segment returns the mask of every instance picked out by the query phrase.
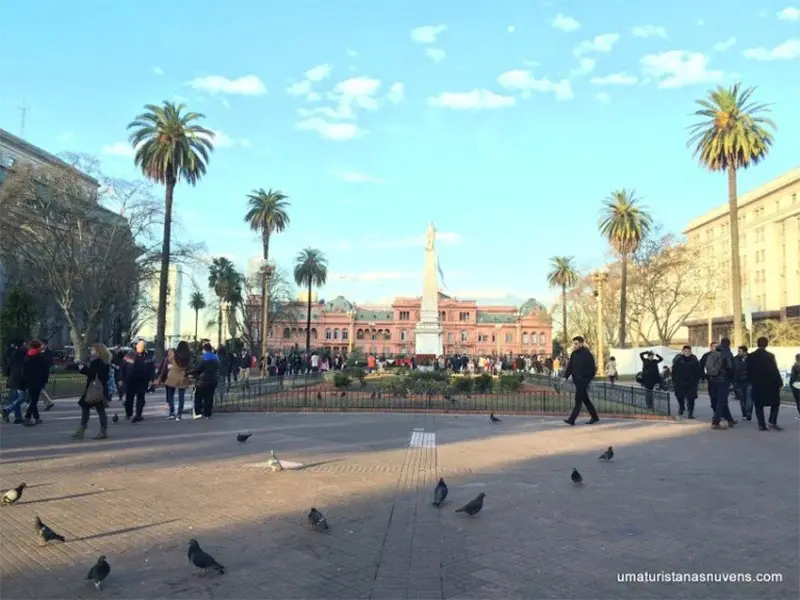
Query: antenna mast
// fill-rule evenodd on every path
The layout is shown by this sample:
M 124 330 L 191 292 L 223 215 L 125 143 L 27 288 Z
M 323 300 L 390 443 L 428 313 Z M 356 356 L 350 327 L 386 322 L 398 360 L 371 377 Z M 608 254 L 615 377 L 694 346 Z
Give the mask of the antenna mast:
M 21 105 L 19 108 L 21 116 L 20 121 L 20 137 L 24 139 L 25 135 L 26 119 L 28 111 L 31 107 L 26 103 L 26 99 L 23 97 L 22 107 Z

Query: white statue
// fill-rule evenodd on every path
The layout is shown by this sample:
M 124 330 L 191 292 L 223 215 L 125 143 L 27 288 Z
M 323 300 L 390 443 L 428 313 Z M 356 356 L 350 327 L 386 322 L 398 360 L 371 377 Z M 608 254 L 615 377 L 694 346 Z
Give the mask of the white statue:
M 433 251 L 435 244 L 436 230 L 434 226 L 433 222 L 431 222 L 427 230 L 426 239 L 426 251 Z

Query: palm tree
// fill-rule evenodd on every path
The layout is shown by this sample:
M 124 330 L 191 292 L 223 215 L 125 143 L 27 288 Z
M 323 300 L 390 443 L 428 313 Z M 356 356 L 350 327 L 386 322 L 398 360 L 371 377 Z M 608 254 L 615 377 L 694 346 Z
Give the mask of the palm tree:
M 249 209 L 244 218 L 253 231 L 260 232 L 262 237 L 263 258 L 265 266 L 262 272 L 261 335 L 261 356 L 267 355 L 268 316 L 268 266 L 270 238 L 273 232 L 282 233 L 291 221 L 287 211 L 289 205 L 287 196 L 278 190 L 272 190 L 266 191 L 262 188 L 253 191 L 248 195 Z
M 145 112 L 139 115 L 127 126 L 130 131 L 129 141 L 135 149 L 134 163 L 148 179 L 165 186 L 165 205 L 156 332 L 156 360 L 163 358 L 164 349 L 170 256 L 173 201 L 175 185 L 181 180 L 193 186 L 205 175 L 210 153 L 213 149 L 213 132 L 195 123 L 205 115 L 192 112 L 184 112 L 185 105 L 164 101 L 162 106 L 145 104 Z
M 213 259 L 209 269 L 208 286 L 213 289 L 218 299 L 218 314 L 216 319 L 218 331 L 218 346 L 222 346 L 222 336 L 223 308 L 225 304 L 240 295 L 241 277 L 230 260 L 225 257 L 218 257 Z
M 306 248 L 299 253 L 295 259 L 294 278 L 297 285 L 307 287 L 308 295 L 307 302 L 306 353 L 308 354 L 310 350 L 311 308 L 312 304 L 312 287 L 315 286 L 319 287 L 325 284 L 327 279 L 327 260 L 320 250 L 312 248 Z
M 199 312 L 206 308 L 207 304 L 203 294 L 199 291 L 195 291 L 191 294 L 189 305 L 191 309 L 195 311 L 195 330 L 194 339 L 196 343 L 198 339 L 198 330 Z
M 567 309 L 566 296 L 567 288 L 571 288 L 575 286 L 579 277 L 577 272 L 573 264 L 574 257 L 559 256 L 550 258 L 551 271 L 548 275 L 548 282 L 551 287 L 561 287 L 562 313 L 562 348 L 567 348 Z
M 649 233 L 652 223 L 651 217 L 640 204 L 640 200 L 633 190 L 622 189 L 613 191 L 604 202 L 598 225 L 600 232 L 620 256 L 621 264 L 619 343 L 621 348 L 625 348 L 626 338 L 627 284 L 629 258 L 638 248 L 641 242 Z
M 769 106 L 751 100 L 755 87 L 743 88 L 737 83 L 729 88 L 720 87 L 708 93 L 708 98 L 696 101 L 700 108 L 692 114 L 700 120 L 689 128 L 691 134 L 686 147 L 693 148 L 693 156 L 708 170 L 727 173 L 730 234 L 731 266 L 731 284 L 734 332 L 734 343 L 739 344 L 743 342 L 741 277 L 738 225 L 737 171 L 756 165 L 766 157 L 774 141 L 773 133 L 777 128 L 774 122 L 763 115 L 770 112 Z

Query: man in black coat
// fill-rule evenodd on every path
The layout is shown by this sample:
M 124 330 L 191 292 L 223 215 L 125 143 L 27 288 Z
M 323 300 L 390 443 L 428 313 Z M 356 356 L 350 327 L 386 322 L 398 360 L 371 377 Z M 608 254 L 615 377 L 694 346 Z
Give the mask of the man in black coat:
M 688 409 L 688 419 L 694 419 L 694 415 L 695 401 L 697 397 L 698 386 L 702 373 L 699 361 L 695 355 L 691 352 L 691 346 L 685 345 L 682 349 L 681 353 L 676 356 L 673 363 L 672 378 L 674 390 L 679 406 L 679 415 L 683 415 L 685 410 Z
M 648 408 L 653 408 L 653 390 L 657 384 L 662 380 L 659 372 L 658 365 L 664 360 L 661 356 L 656 354 L 651 350 L 640 353 L 640 359 L 642 363 L 641 385 L 647 390 L 646 395 L 646 404 Z
M 712 404 L 715 408 L 712 423 L 712 429 L 721 429 L 721 421 L 726 419 L 729 429 L 738 423 L 732 416 L 729 408 L 728 397 L 735 372 L 733 356 L 730 349 L 730 338 L 724 337 L 720 342 L 715 351 L 710 353 L 705 364 L 709 393 L 712 399 Z
M 145 341 L 138 341 L 135 352 L 125 358 L 122 369 L 122 379 L 124 384 L 125 400 L 124 406 L 127 419 L 131 419 L 132 424 L 143 421 L 142 415 L 145 404 L 145 397 L 147 390 L 155 376 L 155 367 L 153 362 L 147 354 Z M 135 402 L 135 414 L 134 411 L 134 400 Z
M 6 379 L 6 386 L 9 390 L 8 405 L 2 409 L 2 418 L 4 422 L 10 422 L 9 415 L 13 412 L 15 416 L 14 424 L 23 424 L 22 412 L 21 408 L 25 401 L 26 397 L 25 388 L 23 380 L 23 369 L 26 350 L 24 343 L 12 343 L 6 353 L 4 368 L 4 375 Z
M 747 363 L 749 381 L 752 387 L 752 394 L 759 430 L 764 431 L 768 430 L 765 420 L 764 407 L 770 407 L 769 422 L 769 428 L 779 432 L 782 428 L 777 425 L 777 420 L 780 403 L 780 391 L 783 386 L 783 380 L 773 354 L 767 351 L 768 341 L 766 337 L 760 337 L 757 341 L 758 348 L 748 356 Z
M 595 408 L 588 395 L 588 389 L 589 385 L 596 375 L 596 364 L 595 359 L 590 350 L 586 347 L 582 336 L 576 336 L 573 340 L 573 351 L 569 359 L 563 379 L 571 377 L 575 386 L 574 408 L 570 416 L 563 421 L 572 427 L 581 410 L 581 406 L 585 405 L 590 414 L 590 420 L 585 424 L 593 424 L 599 422 L 599 417 Z
M 28 406 L 25 416 L 25 425 L 30 426 L 37 425 L 42 423 L 38 409 L 38 404 L 41 393 L 47 383 L 50 368 L 47 360 L 42 353 L 42 343 L 38 340 L 32 340 L 28 345 L 28 350 L 25 355 L 23 366 L 23 381 L 28 401 Z

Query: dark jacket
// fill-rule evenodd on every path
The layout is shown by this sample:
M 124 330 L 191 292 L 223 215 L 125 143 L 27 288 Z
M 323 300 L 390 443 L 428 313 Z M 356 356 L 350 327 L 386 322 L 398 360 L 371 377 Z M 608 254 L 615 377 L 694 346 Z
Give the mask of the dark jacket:
M 123 361 L 121 372 L 121 378 L 127 388 L 132 389 L 148 386 L 155 376 L 155 370 L 153 362 L 144 354 L 134 353 L 132 357 L 132 361 L 127 358 Z
M 701 371 L 701 380 L 705 380 L 706 378 L 705 370 L 705 366 L 709 356 L 712 351 L 710 350 L 703 354 L 699 360 L 699 363 Z
M 775 356 L 763 348 L 758 348 L 748 356 L 748 370 L 749 380 L 752 386 L 753 402 L 763 406 L 770 406 L 780 402 L 780 391 L 783 386 L 783 380 L 777 365 Z
M 221 363 L 216 354 L 212 352 L 204 352 L 200 360 L 191 373 L 195 380 L 195 384 L 196 388 L 205 388 L 217 385 L 219 380 Z
M 800 381 L 800 363 L 795 362 L 792 366 L 790 371 L 790 375 L 789 382 L 790 385 L 795 382 Z
M 722 367 L 719 373 L 711 379 L 718 381 L 723 380 L 731 383 L 734 379 L 735 371 L 734 358 L 729 347 L 720 344 L 715 351 L 723 354 L 723 360 Z
M 108 389 L 108 381 L 109 381 L 111 365 L 106 363 L 98 357 L 91 361 L 88 366 L 83 365 L 79 368 L 79 372 L 87 377 L 84 393 L 84 397 L 90 384 L 99 377 L 99 381 L 103 384 L 104 394 L 109 399 L 112 391 Z
M 673 364 L 672 375 L 673 384 L 676 388 L 680 386 L 685 387 L 697 386 L 701 378 L 702 374 L 700 364 L 697 357 L 693 354 L 686 356 L 682 354 L 678 354 Z
M 734 381 L 738 383 L 744 383 L 749 380 L 748 373 L 748 367 L 749 355 L 745 354 L 744 356 L 738 355 L 734 357 Z
M 564 376 L 564 380 L 571 376 L 575 385 L 588 385 L 594 378 L 596 374 L 596 365 L 594 357 L 588 348 L 582 347 L 572 352 L 569 359 Z
M 640 358 L 642 361 L 642 384 L 646 387 L 653 387 L 660 382 L 661 378 L 659 371 L 658 366 L 664 359 L 659 355 L 655 355 L 655 359 L 649 359 L 647 356 L 647 352 L 640 353 Z
M 50 372 L 54 364 L 54 359 L 55 359 L 53 351 L 48 348 L 42 353 L 42 355 L 47 365 L 47 373 L 45 379 L 45 385 L 49 380 Z
M 24 389 L 23 376 L 23 369 L 25 357 L 25 348 L 16 348 L 9 351 L 4 370 L 4 375 L 7 379 L 6 384 L 9 389 Z
M 38 349 L 30 349 L 25 355 L 23 366 L 23 389 L 28 390 L 43 390 L 48 380 L 49 367 L 46 359 Z

